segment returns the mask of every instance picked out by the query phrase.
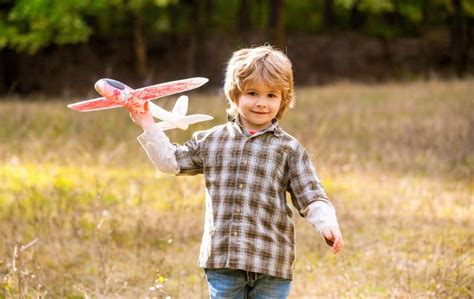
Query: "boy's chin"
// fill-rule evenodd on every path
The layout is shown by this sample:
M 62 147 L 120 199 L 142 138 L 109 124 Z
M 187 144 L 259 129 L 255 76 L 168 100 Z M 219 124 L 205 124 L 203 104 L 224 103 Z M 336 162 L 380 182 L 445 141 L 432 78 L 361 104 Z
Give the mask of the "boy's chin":
M 254 123 L 250 125 L 249 124 L 250 130 L 261 130 L 265 129 L 271 125 L 271 122 L 264 122 L 260 123 Z

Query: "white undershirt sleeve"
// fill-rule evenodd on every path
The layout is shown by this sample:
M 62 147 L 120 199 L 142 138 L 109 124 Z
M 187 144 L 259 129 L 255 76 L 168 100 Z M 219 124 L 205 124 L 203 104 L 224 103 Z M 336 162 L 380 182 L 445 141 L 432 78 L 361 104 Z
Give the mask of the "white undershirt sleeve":
M 304 209 L 303 214 L 305 218 L 317 231 L 321 233 L 323 229 L 330 226 L 339 227 L 336 215 L 335 209 L 329 201 L 325 200 L 326 201 L 315 201 L 310 204 Z
M 138 142 L 139 142 L 145 151 L 151 161 L 155 167 L 159 170 L 163 172 L 172 174 L 176 174 L 179 170 L 175 155 L 176 147 L 172 144 L 171 144 L 169 139 L 158 125 L 154 124 L 144 133 L 137 137 Z

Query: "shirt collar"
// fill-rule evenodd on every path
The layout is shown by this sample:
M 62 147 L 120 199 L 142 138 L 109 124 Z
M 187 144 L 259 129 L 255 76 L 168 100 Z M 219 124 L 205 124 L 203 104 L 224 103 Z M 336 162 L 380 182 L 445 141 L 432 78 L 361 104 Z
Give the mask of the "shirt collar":
M 273 119 L 271 125 L 267 128 L 261 131 L 256 132 L 254 135 L 259 135 L 268 132 L 273 132 L 274 135 L 278 137 L 282 136 L 283 132 L 279 125 L 279 121 L 277 119 Z M 239 115 L 235 116 L 231 121 L 234 125 L 239 131 L 241 133 L 250 136 L 252 136 L 248 131 L 243 125 L 242 123 Z

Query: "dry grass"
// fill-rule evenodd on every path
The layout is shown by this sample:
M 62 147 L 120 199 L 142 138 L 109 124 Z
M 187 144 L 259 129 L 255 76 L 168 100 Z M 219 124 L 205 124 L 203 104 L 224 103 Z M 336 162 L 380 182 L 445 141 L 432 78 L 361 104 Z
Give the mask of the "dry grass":
M 473 179 L 474 161 L 474 80 L 448 82 L 434 81 L 407 84 L 361 85 L 344 83 L 318 88 L 299 88 L 297 107 L 286 116 L 282 127 L 301 140 L 312 155 L 327 190 L 337 209 L 346 244 L 343 254 L 333 258 L 328 248 L 305 221 L 297 218 L 297 257 L 292 293 L 292 298 L 443 297 L 472 297 L 474 281 Z M 203 221 L 203 185 L 201 176 L 180 178 L 155 173 L 134 138 L 141 132 L 122 110 L 83 114 L 66 110 L 64 101 L 5 99 L 0 102 L 0 232 L 3 241 L 0 250 L 0 297 L 144 297 L 203 298 L 207 296 L 207 286 L 201 269 L 196 266 Z M 217 115 L 214 125 L 225 120 L 222 95 L 204 95 L 191 93 L 191 110 Z M 171 140 L 178 142 L 186 141 L 192 131 L 170 131 Z M 174 100 L 164 100 L 160 103 L 169 108 Z M 207 128 L 213 124 L 205 123 L 191 129 Z

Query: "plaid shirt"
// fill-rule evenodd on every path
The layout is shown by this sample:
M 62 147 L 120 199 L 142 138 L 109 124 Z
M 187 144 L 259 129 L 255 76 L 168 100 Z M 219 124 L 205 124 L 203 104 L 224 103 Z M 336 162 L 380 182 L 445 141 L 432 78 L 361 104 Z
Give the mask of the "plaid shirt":
M 204 233 L 200 253 L 199 266 L 206 268 L 230 268 L 262 273 L 288 279 L 292 279 L 292 270 L 295 256 L 293 211 L 286 199 L 286 192 L 290 192 L 292 202 L 301 215 L 306 215 L 308 205 L 316 201 L 322 201 L 332 207 L 321 184 L 317 174 L 305 150 L 299 142 L 279 127 L 276 121 L 268 129 L 250 135 L 237 119 L 205 131 L 196 132 L 191 139 L 182 146 L 176 145 L 175 155 L 179 170 L 177 175 L 187 175 L 204 174 L 206 186 L 206 212 Z

